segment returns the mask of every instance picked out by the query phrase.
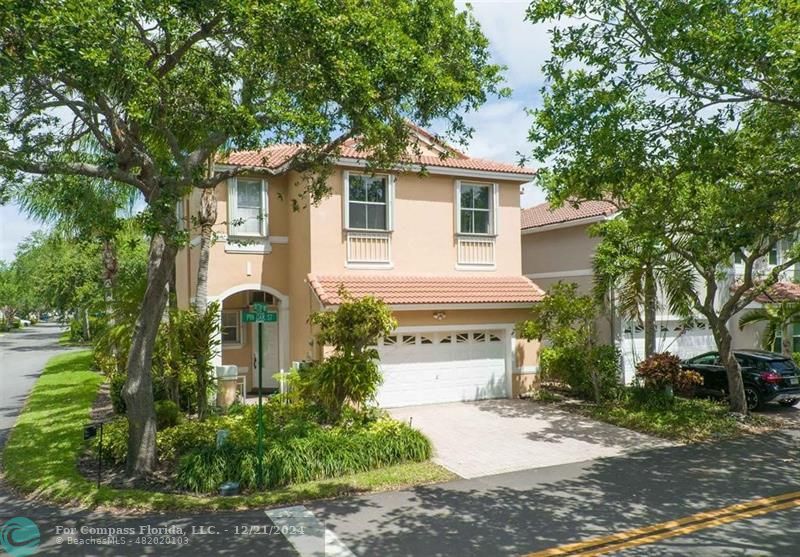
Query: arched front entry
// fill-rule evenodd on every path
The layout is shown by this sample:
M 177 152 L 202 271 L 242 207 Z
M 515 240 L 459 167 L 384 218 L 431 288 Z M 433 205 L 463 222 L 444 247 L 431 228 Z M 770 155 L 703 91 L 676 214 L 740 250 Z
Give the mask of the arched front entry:
M 278 323 L 263 323 L 262 328 L 262 347 L 263 383 L 266 388 L 276 388 L 278 383 L 273 379 L 273 374 L 289 369 L 289 298 L 281 292 L 267 285 L 255 283 L 239 284 L 209 299 L 220 302 L 218 338 L 220 339 L 220 349 L 213 361 L 214 365 L 236 365 L 239 369 L 239 374 L 246 378 L 247 391 L 257 388 L 256 364 L 258 356 L 257 324 L 243 322 L 242 313 L 250 309 L 253 303 L 265 303 L 278 312 Z

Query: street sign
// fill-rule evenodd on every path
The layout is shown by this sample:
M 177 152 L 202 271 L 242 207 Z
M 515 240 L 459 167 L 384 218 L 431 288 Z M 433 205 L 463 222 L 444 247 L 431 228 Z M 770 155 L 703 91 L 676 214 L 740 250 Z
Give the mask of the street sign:
M 243 311 L 242 316 L 243 322 L 247 323 L 260 322 L 277 322 L 278 318 L 278 313 L 275 311 L 270 311 L 266 309 L 262 311 L 255 310 L 253 311 Z

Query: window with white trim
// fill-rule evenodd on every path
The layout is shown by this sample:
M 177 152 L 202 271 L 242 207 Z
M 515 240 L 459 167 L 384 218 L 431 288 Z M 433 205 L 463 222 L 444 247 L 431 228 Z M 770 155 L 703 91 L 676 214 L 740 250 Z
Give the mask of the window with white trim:
M 239 310 L 222 310 L 221 333 L 221 339 L 223 344 L 241 344 L 242 340 L 241 335 L 241 327 L 240 314 Z
M 267 184 L 264 180 L 252 178 L 236 178 L 229 181 L 228 196 L 228 215 L 229 223 L 228 228 L 230 236 L 259 237 L 266 237 L 268 233 L 268 209 Z
M 458 182 L 457 187 L 457 233 L 462 234 L 490 235 L 495 233 L 495 218 L 494 213 L 495 209 L 496 185 L 492 184 L 482 184 L 463 182 Z
M 346 180 L 345 194 L 346 228 L 353 230 L 389 231 L 391 227 L 391 207 L 392 199 L 390 183 L 390 177 L 386 175 L 378 175 L 372 176 L 349 172 L 345 174 Z

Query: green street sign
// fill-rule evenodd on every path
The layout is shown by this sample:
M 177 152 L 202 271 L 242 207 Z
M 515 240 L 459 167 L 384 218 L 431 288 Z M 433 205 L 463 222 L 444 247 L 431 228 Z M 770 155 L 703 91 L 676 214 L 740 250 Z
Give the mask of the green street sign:
M 247 323 L 256 322 L 277 322 L 278 318 L 278 313 L 275 311 L 242 311 L 242 318 L 243 322 Z
M 261 302 L 256 302 L 252 304 L 252 311 L 258 313 L 262 313 L 267 311 L 267 306 L 265 303 Z

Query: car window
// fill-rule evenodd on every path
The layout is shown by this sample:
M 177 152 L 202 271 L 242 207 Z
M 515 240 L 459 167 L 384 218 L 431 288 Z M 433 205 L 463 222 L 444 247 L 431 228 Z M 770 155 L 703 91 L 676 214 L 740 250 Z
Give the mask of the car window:
M 749 358 L 741 355 L 735 355 L 735 357 L 737 361 L 741 367 L 753 367 L 753 363 L 752 359 Z
M 692 363 L 700 365 L 712 365 L 716 364 L 718 360 L 718 356 L 715 353 L 705 354 L 706 355 L 699 356 L 689 361 Z
M 769 367 L 774 370 L 780 373 L 781 372 L 796 371 L 797 367 L 792 360 L 787 359 L 783 360 L 774 360 L 769 362 Z

